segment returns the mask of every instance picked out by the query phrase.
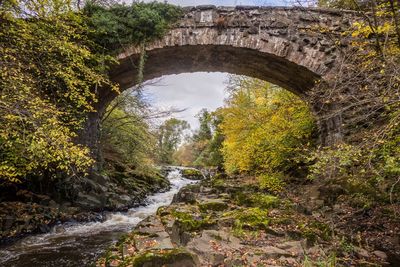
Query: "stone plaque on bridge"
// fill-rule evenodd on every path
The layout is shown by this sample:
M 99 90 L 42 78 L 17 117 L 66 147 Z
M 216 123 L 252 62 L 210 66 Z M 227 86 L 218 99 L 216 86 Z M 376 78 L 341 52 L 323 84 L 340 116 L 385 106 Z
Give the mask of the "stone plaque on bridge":
M 206 23 L 213 22 L 213 10 L 206 10 L 208 11 L 203 11 L 201 12 L 200 23 Z

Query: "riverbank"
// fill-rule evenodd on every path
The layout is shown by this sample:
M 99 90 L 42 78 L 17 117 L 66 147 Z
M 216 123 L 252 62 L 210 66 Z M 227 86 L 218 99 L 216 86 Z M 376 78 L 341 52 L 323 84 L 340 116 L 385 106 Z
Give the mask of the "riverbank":
M 343 232 L 337 231 L 334 225 L 326 222 L 322 215 L 308 210 L 294 198 L 281 195 L 272 195 L 267 192 L 260 191 L 252 179 L 218 178 L 214 178 L 197 185 L 191 185 L 184 188 L 174 197 L 173 203 L 169 206 L 159 208 L 156 214 L 145 219 L 130 233 L 109 249 L 107 253 L 96 262 L 98 267 L 113 266 L 256 266 L 336 266 L 389 266 L 387 253 L 361 240 L 352 239 Z

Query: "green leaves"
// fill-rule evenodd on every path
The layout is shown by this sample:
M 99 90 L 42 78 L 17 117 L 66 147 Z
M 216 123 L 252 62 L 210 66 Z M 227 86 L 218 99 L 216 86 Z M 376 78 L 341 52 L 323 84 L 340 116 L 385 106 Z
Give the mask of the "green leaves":
M 142 116 L 142 110 L 138 109 L 139 101 L 127 93 L 130 92 L 124 92 L 112 102 L 107 111 L 107 116 L 102 124 L 101 131 L 101 140 L 102 154 L 106 161 L 106 168 L 111 169 L 113 163 L 121 164 L 137 171 L 145 171 L 151 162 L 150 158 L 155 145 L 155 139 L 150 132 L 149 126 Z
M 178 7 L 171 5 L 155 2 L 150 3 L 136 3 L 129 6 L 123 5 L 115 5 L 109 8 L 102 7 L 91 3 L 87 4 L 83 11 L 87 18 L 88 24 L 92 30 L 92 39 L 104 49 L 111 53 L 116 53 L 128 46 L 132 46 L 150 42 L 163 37 L 169 25 L 178 19 L 181 15 L 181 11 Z
M 184 136 L 184 131 L 190 128 L 190 125 L 186 121 L 177 119 L 176 118 L 172 118 L 165 121 L 157 130 L 156 134 L 157 138 L 158 160 L 161 163 L 171 164 L 173 161 L 173 155 L 175 151 L 176 151 Z

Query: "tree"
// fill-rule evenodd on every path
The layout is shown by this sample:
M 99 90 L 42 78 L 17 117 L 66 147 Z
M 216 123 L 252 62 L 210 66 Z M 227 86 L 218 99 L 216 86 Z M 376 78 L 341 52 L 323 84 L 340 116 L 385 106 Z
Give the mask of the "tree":
M 2 26 L 0 30 L 0 122 L 2 126 L 0 130 L 0 178 L 13 182 L 20 181 L 37 176 L 44 176 L 48 179 L 58 172 L 74 175 L 85 172 L 92 163 L 88 149 L 75 143 L 76 133 L 85 119 L 84 114 L 93 110 L 92 103 L 96 101 L 96 97 L 92 90 L 95 86 L 114 87 L 105 74 L 104 66 L 110 61 L 106 57 L 92 53 L 91 48 L 93 44 L 87 37 L 87 28 L 79 14 L 74 13 L 69 1 L 55 0 L 46 1 L 15 1 L 2 4 L 0 14 Z
M 208 111 L 207 109 L 203 109 L 195 116 L 198 118 L 200 125 L 198 130 L 194 133 L 192 139 L 196 142 L 201 141 L 210 140 L 212 136 L 211 127 L 210 122 L 211 124 L 211 115 Z
M 112 173 L 117 165 L 119 169 L 129 169 L 138 174 L 146 173 L 152 169 L 151 160 L 156 141 L 150 130 L 150 126 L 147 120 L 148 110 L 148 106 L 140 97 L 140 92 L 136 89 L 125 91 L 115 99 L 108 108 L 102 120 L 101 129 L 101 144 L 102 152 L 105 162 L 105 170 Z
M 199 129 L 196 130 L 188 141 L 180 147 L 174 156 L 175 160 L 180 164 L 185 166 L 208 167 L 217 167 L 221 169 L 223 161 L 221 152 L 223 136 L 219 129 L 219 125 L 222 120 L 220 115 L 216 112 L 210 112 L 203 108 L 197 115 L 200 125 Z
M 163 164 L 173 164 L 173 155 L 177 149 L 179 144 L 181 143 L 184 137 L 185 130 L 189 129 L 190 125 L 185 121 L 174 118 L 170 118 L 163 123 L 156 131 L 157 141 L 157 145 L 158 161 Z
M 225 106 L 218 111 L 223 117 L 220 128 L 224 137 L 222 152 L 224 157 L 224 166 L 228 173 L 239 172 L 260 176 L 264 185 L 268 184 L 271 180 L 277 181 L 289 172 L 296 172 L 300 160 L 301 163 L 303 150 L 310 143 L 314 127 L 313 117 L 307 105 L 297 96 L 283 89 L 258 80 L 247 78 L 246 79 L 233 77 L 230 82 L 230 94 Z
M 85 173 L 93 163 L 89 149 L 81 145 L 76 144 L 77 134 L 81 130 L 88 113 L 93 112 L 99 88 L 118 91 L 118 87 L 108 78 L 108 67 L 117 62 L 113 56 L 126 45 L 142 44 L 162 37 L 171 22 L 180 17 L 180 9 L 171 5 L 159 3 L 138 3 L 130 6 L 114 5 L 107 7 L 90 2 L 80 12 L 75 7 L 81 3 L 68 0 L 13 0 L 0 1 L 0 89 L 0 123 L 4 126 L 0 130 L 0 178 L 9 182 L 15 182 L 36 177 L 61 177 L 60 173 L 76 176 Z M 112 113 L 114 119 L 122 114 Z M 144 53 L 142 53 L 142 65 L 144 64 Z
M 193 166 L 210 167 L 217 167 L 222 169 L 222 164 L 223 162 L 221 150 L 224 137 L 219 128 L 219 126 L 222 121 L 221 115 L 217 112 L 213 112 L 203 111 L 202 116 L 199 116 L 200 128 L 197 135 L 195 134 L 193 138 L 193 142 L 196 149 L 194 149 L 195 159 L 193 162 Z M 195 138 L 198 136 L 203 136 L 203 139 Z
M 309 94 L 310 102 L 325 103 L 320 107 L 329 106 L 329 109 L 315 110 L 321 121 L 336 117 L 341 119 L 340 127 L 344 137 L 340 143 L 319 149 L 310 158 L 314 164 L 311 168 L 310 178 L 333 184 L 338 184 L 349 193 L 350 197 L 359 199 L 366 206 L 370 205 L 371 200 L 394 200 L 396 194 L 398 200 L 400 177 L 399 144 L 400 118 L 399 114 L 400 100 L 400 60 L 399 2 L 390 1 L 351 1 L 353 9 L 359 12 L 360 18 L 352 24 L 351 28 L 344 37 L 351 41 L 350 46 L 343 54 L 340 63 L 325 82 L 318 84 Z M 347 8 L 346 2 L 340 1 L 328 1 L 329 5 L 339 8 Z

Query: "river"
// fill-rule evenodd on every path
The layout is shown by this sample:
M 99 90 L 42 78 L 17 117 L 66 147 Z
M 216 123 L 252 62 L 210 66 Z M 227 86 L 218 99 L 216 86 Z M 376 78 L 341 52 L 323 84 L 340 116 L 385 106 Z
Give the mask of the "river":
M 67 224 L 56 226 L 49 233 L 45 234 L 30 236 L 22 239 L 11 245 L 1 248 L 0 253 L 0 266 L 5 267 L 62 267 L 66 266 L 71 267 L 82 267 L 92 265 L 97 258 L 114 242 L 125 233 L 129 231 L 142 220 L 148 216 L 155 213 L 158 207 L 170 204 L 174 195 L 184 186 L 195 182 L 184 178 L 180 174 L 179 170 L 176 169 L 169 172 L 168 177 L 171 183 L 171 189 L 166 192 L 153 195 L 148 197 L 145 205 L 133 208 L 126 212 L 114 212 L 105 214 L 106 220 L 102 222 L 98 222 Z

